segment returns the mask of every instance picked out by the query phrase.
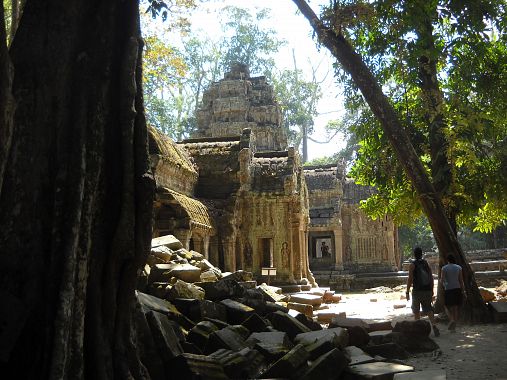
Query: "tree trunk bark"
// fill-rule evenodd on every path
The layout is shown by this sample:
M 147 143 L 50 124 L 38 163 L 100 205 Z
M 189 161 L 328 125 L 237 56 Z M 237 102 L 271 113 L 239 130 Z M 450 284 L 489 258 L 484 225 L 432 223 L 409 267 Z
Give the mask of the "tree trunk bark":
M 467 300 L 463 312 L 464 318 L 471 321 L 484 321 L 490 316 L 479 292 L 473 273 L 453 232 L 444 210 L 442 203 L 410 141 L 408 136 L 394 109 L 380 87 L 376 79 L 357 53 L 343 36 L 326 27 L 304 0 L 293 0 L 303 15 L 307 18 L 314 30 L 320 43 L 326 46 L 352 78 L 380 123 L 406 173 L 417 192 L 419 200 L 432 228 L 440 252 L 446 254 L 452 252 L 456 254 L 458 264 L 462 266 L 467 295 Z
M 64 3 L 56 0 L 28 0 L 11 50 L 11 57 L 16 74 L 12 89 L 17 106 L 14 116 L 14 131 L 3 178 L 3 187 L 0 196 L 0 272 L 2 297 L 9 299 L 10 309 L 3 307 L 0 314 L 10 337 L 2 346 L 1 373 L 16 373 L 17 378 L 98 378 L 148 378 L 147 373 L 138 358 L 132 322 L 137 272 L 147 256 L 151 239 L 151 210 L 153 199 L 153 180 L 149 171 L 146 127 L 143 107 L 141 77 L 141 42 L 137 1 L 70 0 Z

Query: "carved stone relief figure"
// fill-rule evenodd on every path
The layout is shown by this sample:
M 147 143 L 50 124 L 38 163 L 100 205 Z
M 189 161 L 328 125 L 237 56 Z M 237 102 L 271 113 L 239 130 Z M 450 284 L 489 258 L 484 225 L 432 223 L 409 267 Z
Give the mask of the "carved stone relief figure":
M 290 269 L 290 250 L 287 242 L 283 242 L 282 245 L 281 251 L 280 251 L 283 269 Z

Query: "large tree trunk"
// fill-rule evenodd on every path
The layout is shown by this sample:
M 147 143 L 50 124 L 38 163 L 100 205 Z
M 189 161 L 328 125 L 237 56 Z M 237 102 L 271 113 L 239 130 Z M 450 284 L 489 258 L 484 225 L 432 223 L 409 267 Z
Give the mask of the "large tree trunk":
M 0 274 L 3 304 L 0 313 L 3 334 L 0 367 L 2 374 L 15 372 L 17 378 L 145 378 L 147 374 L 137 357 L 132 322 L 137 271 L 146 258 L 151 239 L 151 210 L 153 198 L 153 181 L 149 173 L 146 127 L 144 117 L 141 82 L 141 44 L 137 1 L 68 0 L 28 0 L 10 52 L 15 72 L 13 92 L 17 107 L 14 117 L 14 127 L 0 198 Z
M 410 141 L 408 136 L 396 112 L 383 92 L 376 79 L 360 57 L 342 35 L 337 33 L 323 24 L 304 0 L 293 0 L 303 15 L 307 18 L 314 30 L 320 43 L 328 48 L 342 66 L 351 76 L 354 82 L 359 88 L 372 111 L 378 119 L 407 175 L 417 192 L 419 200 L 432 228 L 440 252 L 447 254 L 453 252 L 457 257 L 458 264 L 462 266 L 467 294 L 468 296 L 463 315 L 467 320 L 476 321 L 483 321 L 487 319 L 489 314 L 480 294 L 473 273 L 455 236 L 445 213 L 443 205 Z

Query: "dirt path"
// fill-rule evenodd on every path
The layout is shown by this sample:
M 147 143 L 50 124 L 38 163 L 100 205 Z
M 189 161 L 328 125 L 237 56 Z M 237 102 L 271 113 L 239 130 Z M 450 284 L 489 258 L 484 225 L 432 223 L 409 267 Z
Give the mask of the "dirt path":
M 440 352 L 436 355 L 432 353 L 418 355 L 406 360 L 407 364 L 415 367 L 416 371 L 428 369 L 445 369 L 447 374 L 447 379 L 471 380 L 494 379 L 507 380 L 507 324 L 465 325 L 458 326 L 457 330 L 454 334 L 447 330 L 446 324 L 439 322 L 441 336 L 433 339 L 440 345 Z M 353 294 L 344 294 L 343 301 L 332 307 L 339 311 L 345 311 L 348 317 L 356 317 L 374 319 L 389 319 L 394 321 L 412 318 L 410 306 L 402 297 L 403 292 L 391 292 L 387 293 Z M 400 303 L 406 307 L 394 308 L 394 304 L 400 307 Z

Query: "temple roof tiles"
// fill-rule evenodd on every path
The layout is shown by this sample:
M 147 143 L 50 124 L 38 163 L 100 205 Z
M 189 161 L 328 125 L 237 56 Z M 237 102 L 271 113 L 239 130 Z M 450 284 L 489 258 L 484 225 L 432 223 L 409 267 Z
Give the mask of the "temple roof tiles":
M 168 161 L 175 165 L 180 167 L 197 175 L 197 172 L 193 165 L 189 154 L 177 144 L 167 136 L 155 128 L 150 126 L 149 125 L 148 132 L 150 137 L 149 141 L 150 145 L 149 149 L 151 154 L 157 154 L 164 157 Z

